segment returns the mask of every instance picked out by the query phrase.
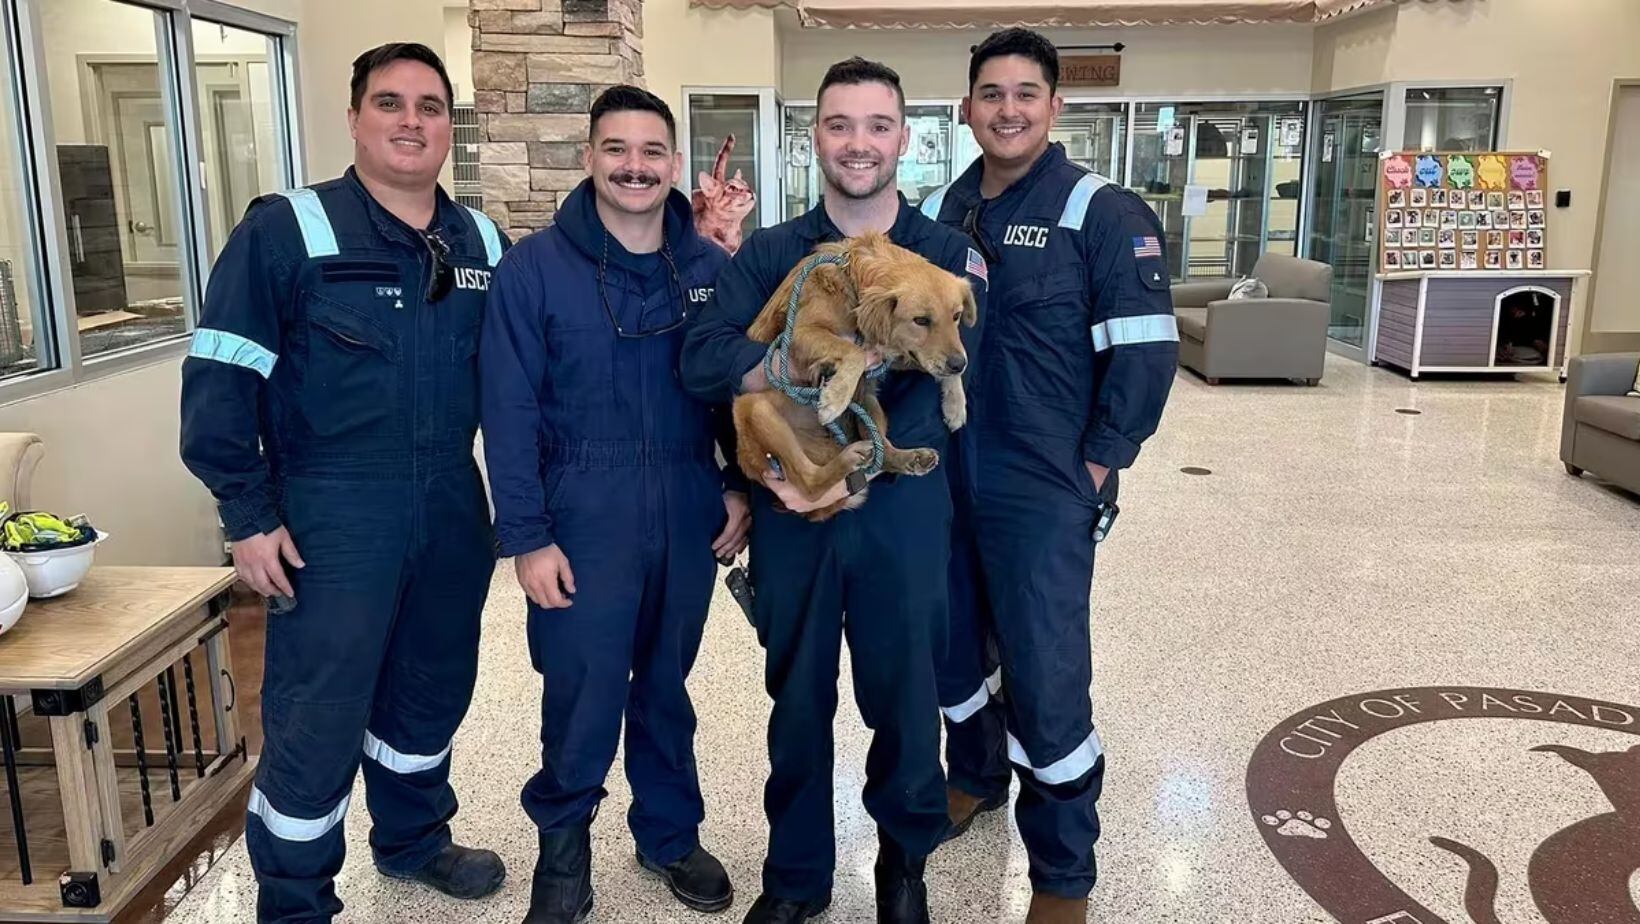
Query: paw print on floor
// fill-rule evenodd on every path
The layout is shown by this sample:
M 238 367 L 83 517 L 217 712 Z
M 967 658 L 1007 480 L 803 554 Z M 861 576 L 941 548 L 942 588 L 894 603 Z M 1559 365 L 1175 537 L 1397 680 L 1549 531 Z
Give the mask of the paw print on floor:
M 1317 817 L 1306 811 L 1300 811 L 1295 814 L 1286 810 L 1280 810 L 1272 814 L 1263 815 L 1261 819 L 1265 825 L 1276 829 L 1278 834 L 1290 837 L 1306 837 L 1316 839 L 1326 839 L 1333 823 L 1325 817 Z

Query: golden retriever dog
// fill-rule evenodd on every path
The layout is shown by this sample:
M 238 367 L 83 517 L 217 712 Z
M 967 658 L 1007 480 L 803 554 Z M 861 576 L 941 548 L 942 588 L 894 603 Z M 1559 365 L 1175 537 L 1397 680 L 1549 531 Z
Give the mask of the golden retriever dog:
M 901 449 L 888 442 L 889 424 L 866 375 L 869 349 L 896 369 L 918 369 L 940 380 L 944 421 L 952 431 L 965 424 L 966 410 L 961 375 L 968 362 L 959 327 L 977 323 L 977 307 L 969 282 L 892 243 L 884 234 L 870 233 L 843 241 L 820 245 L 815 254 L 844 254 L 846 263 L 817 265 L 803 284 L 790 345 L 790 376 L 794 384 L 821 387 L 819 407 L 803 407 L 775 388 L 738 397 L 733 404 L 740 467 L 754 483 L 761 483 L 772 457 L 779 463 L 777 472 L 811 501 L 872 460 L 871 436 L 848 407 L 857 401 L 873 419 L 884 438 L 884 473 L 926 475 L 938 465 L 938 453 L 930 448 Z M 747 331 L 752 340 L 772 344 L 784 330 L 791 295 L 802 265 L 792 270 Z M 865 502 L 862 490 L 840 502 L 809 512 L 809 520 L 820 521 Z M 854 442 L 841 447 L 825 424 L 836 420 Z

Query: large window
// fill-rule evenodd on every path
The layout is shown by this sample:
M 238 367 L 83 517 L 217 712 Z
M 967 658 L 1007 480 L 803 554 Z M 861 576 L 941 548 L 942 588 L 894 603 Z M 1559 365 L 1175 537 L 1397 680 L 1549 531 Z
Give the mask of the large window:
M 0 115 L 13 130 L 0 153 L 0 379 L 27 379 L 45 371 L 42 387 L 56 387 L 124 364 L 120 357 L 160 344 L 181 344 L 196 321 L 208 268 L 254 197 L 290 186 L 295 179 L 288 126 L 290 24 L 216 2 L 164 0 L 0 0 L 5 16 L 4 79 L 0 81 Z
M 1459 151 L 1489 151 L 1497 148 L 1502 95 L 1501 86 L 1481 87 L 1412 87 L 1405 91 L 1405 125 L 1402 148 L 1406 150 Z

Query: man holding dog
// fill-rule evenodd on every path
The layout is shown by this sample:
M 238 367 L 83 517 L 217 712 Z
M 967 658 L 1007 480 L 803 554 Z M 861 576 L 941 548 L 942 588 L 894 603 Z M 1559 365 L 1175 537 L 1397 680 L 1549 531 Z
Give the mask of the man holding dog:
M 964 435 L 976 447 L 971 492 L 959 492 L 952 564 L 952 640 L 940 676 L 950 778 L 949 809 L 954 836 L 963 833 L 978 813 L 1007 805 L 1011 762 L 1022 783 L 1015 816 L 1029 855 L 1033 895 L 1029 924 L 1082 924 L 1096 875 L 1097 810 L 1106 760 L 1092 717 L 1089 605 L 1095 546 L 1114 517 L 1117 471 L 1134 463 L 1142 442 L 1156 430 L 1174 375 L 1178 338 L 1157 217 L 1137 195 L 1070 162 L 1048 134 L 1060 110 L 1058 52 L 1044 36 L 1017 27 L 992 34 L 973 52 L 962 111 L 983 153 L 961 177 L 923 202 L 924 213 L 969 234 L 990 265 L 996 286 Z
M 695 232 L 689 199 L 672 187 L 683 167 L 672 113 L 663 101 L 636 86 L 615 86 L 601 94 L 591 107 L 585 181 L 559 204 L 554 225 L 521 241 L 496 272 L 481 343 L 483 429 L 501 555 L 510 556 L 529 602 L 528 639 L 533 665 L 544 677 L 542 724 L 543 766 L 525 786 L 522 803 L 540 834 L 527 924 L 570 924 L 586 919 L 592 907 L 590 828 L 626 721 L 625 767 L 634 796 L 628 818 L 641 866 L 661 876 L 681 903 L 703 912 L 728 908 L 734 895 L 724 868 L 697 840 L 704 811 L 693 748 L 696 718 L 684 683 L 701 644 L 718 558 L 730 558 L 744 548 L 749 519 L 742 478 L 716 466 L 713 434 L 726 414 L 687 395 L 679 383 L 677 362 L 685 320 L 705 302 L 728 254 Z
M 941 581 L 949 561 L 950 495 L 943 465 L 928 477 L 878 477 L 864 506 L 816 524 L 796 515 L 846 497 L 844 484 L 812 503 L 772 476 L 752 493 L 752 573 L 755 626 L 766 653 L 766 687 L 774 702 L 768 733 L 771 770 L 764 797 L 771 833 L 760 896 L 744 919 L 749 924 L 799 922 L 820 914 L 830 902 L 835 860 L 832 802 L 833 735 L 841 641 L 849 639 L 857 705 L 873 733 L 863 802 L 880 827 L 875 889 L 879 922 L 927 922 L 924 862 L 948 831 L 946 796 L 940 763 L 936 659 L 944 647 L 948 597 Z M 966 238 L 918 214 L 895 190 L 897 162 L 910 141 L 898 75 L 882 65 L 856 58 L 831 67 L 820 86 L 813 147 L 826 183 L 823 203 L 803 216 L 752 235 L 719 278 L 715 296 L 692 324 L 683 348 L 684 385 L 702 398 L 720 402 L 769 387 L 761 366 L 767 346 L 749 339 L 745 332 L 784 279 L 820 243 L 875 231 L 960 277 L 969 273 L 978 298 L 983 298 L 985 268 Z M 949 435 L 941 411 L 941 385 L 927 374 L 890 372 L 877 390 L 896 445 L 946 450 Z

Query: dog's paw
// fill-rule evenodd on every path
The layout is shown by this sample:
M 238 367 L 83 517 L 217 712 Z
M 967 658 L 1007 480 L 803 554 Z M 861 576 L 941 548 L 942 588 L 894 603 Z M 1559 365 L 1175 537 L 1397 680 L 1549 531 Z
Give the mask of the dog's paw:
M 965 391 L 959 378 L 942 382 L 942 416 L 949 430 L 954 431 L 961 429 L 965 425 L 967 415 Z
M 821 424 L 828 425 L 840 418 L 848 409 L 853 391 L 844 388 L 841 383 L 834 379 L 822 388 L 818 404 L 816 408 Z
M 844 447 L 839 455 L 848 462 L 851 470 L 865 469 L 871 462 L 874 456 L 874 447 L 872 442 L 868 440 L 855 442 Z
M 815 365 L 813 372 L 816 383 L 822 386 L 828 385 L 835 376 L 837 372 L 837 367 L 835 363 L 830 361 L 823 361 Z
M 901 467 L 902 472 L 909 475 L 920 476 L 933 472 L 939 464 L 939 455 L 937 451 L 927 448 L 905 450 Z

